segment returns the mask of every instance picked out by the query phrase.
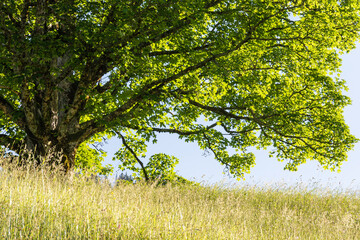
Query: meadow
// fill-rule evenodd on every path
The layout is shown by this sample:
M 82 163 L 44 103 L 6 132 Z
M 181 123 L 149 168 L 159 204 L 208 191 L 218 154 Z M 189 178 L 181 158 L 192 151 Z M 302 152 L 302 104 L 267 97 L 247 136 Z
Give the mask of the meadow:
M 96 182 L 83 175 L 64 175 L 46 170 L 16 169 L 11 170 L 4 168 L 0 175 L 0 239 L 7 239 L 360 239 L 360 196 L 354 192 L 338 193 L 327 191 L 309 190 L 291 187 L 283 188 L 246 186 L 230 187 L 222 185 L 212 185 L 168 184 L 159 186 L 155 184 L 121 182 L 116 186 L 112 186 L 106 181 Z

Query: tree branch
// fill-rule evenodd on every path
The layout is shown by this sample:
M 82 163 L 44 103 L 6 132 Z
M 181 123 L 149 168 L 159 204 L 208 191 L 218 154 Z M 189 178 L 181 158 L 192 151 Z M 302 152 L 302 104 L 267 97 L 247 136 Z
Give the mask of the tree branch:
M 206 147 L 212 151 L 216 159 L 224 165 L 227 167 L 225 169 L 230 167 L 230 165 L 229 164 L 225 162 L 219 157 L 218 156 L 216 152 L 212 147 L 211 141 L 210 140 L 206 134 L 204 133 L 203 132 L 203 136 L 206 141 L 208 146 Z
M 122 134 L 117 131 L 114 132 L 117 134 L 121 137 L 122 141 L 122 142 L 128 151 L 130 151 L 130 152 L 136 160 L 140 165 L 144 174 L 145 179 L 148 183 L 149 179 L 149 178 L 146 170 L 142 162 L 137 156 L 136 154 L 131 147 L 127 144 L 126 140 L 123 136 Z
M 211 112 L 216 113 L 222 116 L 224 116 L 238 120 L 245 120 L 249 121 L 250 120 L 254 120 L 253 118 L 241 116 L 236 115 L 225 110 L 223 108 L 215 107 L 204 105 L 195 101 L 191 100 L 189 100 L 189 103 L 204 110 L 210 111 Z M 245 110 L 248 108 L 244 108 L 241 110 Z
M 205 44 L 207 45 L 196 47 L 191 49 L 179 50 L 159 51 L 154 51 L 149 53 L 149 55 L 150 57 L 157 56 L 172 55 L 186 53 L 190 53 L 192 52 L 204 50 L 210 47 L 211 45 L 209 44 Z
M 258 128 L 254 127 L 249 129 L 240 131 L 236 131 L 229 129 L 226 125 L 222 123 L 221 125 L 225 131 L 226 132 L 230 135 L 232 136 L 236 136 L 237 135 L 246 133 L 256 130 L 260 130 L 260 128 Z
M 17 91 L 13 90 L 12 88 L 8 86 L 4 86 L 0 85 L 0 89 L 6 89 L 18 96 L 20 97 L 22 95 Z
M 20 110 L 15 110 L 11 103 L 8 102 L 4 97 L 0 95 L 0 110 L 15 123 L 20 127 L 24 128 L 25 124 L 25 119 L 22 117 L 17 117 L 23 114 L 22 113 Z
M 186 136 L 197 134 L 199 134 L 203 132 L 218 126 L 217 122 L 208 126 L 204 129 L 196 131 L 183 131 L 175 129 L 163 128 L 150 127 L 152 128 L 150 129 L 155 132 L 162 133 L 170 133 L 170 134 L 174 133 L 179 135 Z M 140 128 L 136 126 L 125 125 L 121 125 L 123 126 L 132 129 L 136 130 L 140 130 Z

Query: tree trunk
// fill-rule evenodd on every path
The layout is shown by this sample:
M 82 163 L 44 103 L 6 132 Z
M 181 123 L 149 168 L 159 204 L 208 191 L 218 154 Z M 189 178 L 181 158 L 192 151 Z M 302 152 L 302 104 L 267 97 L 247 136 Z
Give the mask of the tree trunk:
M 43 81 L 39 80 L 38 87 L 34 92 L 34 97 L 28 98 L 30 94 L 25 92 L 23 96 L 24 121 L 24 129 L 26 136 L 22 147 L 27 157 L 21 157 L 21 164 L 26 164 L 24 161 L 28 159 L 30 155 L 34 156 L 32 160 L 37 166 L 45 160 L 47 164 L 54 165 L 63 166 L 66 173 L 73 168 L 75 164 L 75 160 L 76 150 L 82 141 L 86 140 L 91 134 L 80 129 L 80 115 L 77 111 L 81 111 L 86 102 L 79 102 L 76 111 L 71 112 L 67 109 L 74 105 L 74 93 L 77 89 L 77 82 L 73 83 L 66 79 L 56 84 L 50 84 L 44 88 L 43 83 L 50 83 L 45 80 Z
M 58 167 L 67 172 L 68 172 L 74 167 L 75 163 L 76 150 L 80 143 L 74 142 L 57 142 L 56 140 L 50 141 L 47 136 L 42 139 L 31 139 L 28 135 L 25 139 L 25 143 L 22 147 L 22 149 L 19 153 L 20 157 L 19 165 L 33 164 L 37 167 L 43 164 L 45 165 Z
M 16 106 L 12 100 L 0 95 L 0 110 L 19 127 L 20 131 L 19 137 L 14 139 L 7 135 L 0 133 L 0 142 L 2 146 L 15 146 L 11 149 L 20 154 L 28 151 L 27 156 L 34 155 L 34 162 L 38 165 L 46 159 L 50 165 L 59 160 L 56 155 L 62 154 L 61 158 L 59 163 L 68 171 L 74 167 L 76 151 L 79 145 L 95 134 L 104 130 L 104 126 L 97 126 L 96 121 L 80 125 L 80 118 L 88 100 L 86 91 L 97 86 L 100 78 L 111 69 L 106 61 L 96 61 L 91 58 L 87 59 L 87 50 L 79 57 L 75 55 L 74 42 L 69 40 L 75 37 L 74 33 L 76 29 L 74 15 L 62 17 L 56 32 L 52 26 L 53 10 L 48 1 L 40 0 L 33 4 L 35 17 L 33 23 L 29 24 L 26 13 L 28 6 L 24 6 L 24 26 L 19 24 L 19 29 L 10 34 L 16 34 L 16 39 L 20 39 L 25 43 L 16 54 L 11 54 L 14 67 L 9 67 L 12 73 L 18 80 L 21 91 L 13 93 L 19 98 L 20 106 Z M 25 34 L 23 27 L 32 24 L 29 33 Z M 63 39 L 62 45 L 57 47 L 58 39 Z M 25 136 L 23 145 L 17 138 Z M 27 157 L 23 157 L 19 159 L 25 164 Z M 13 51 L 13 45 L 7 44 L 12 47 L 9 51 Z M 45 41 L 38 45 L 37 41 Z M 24 36 L 30 34 L 30 38 Z

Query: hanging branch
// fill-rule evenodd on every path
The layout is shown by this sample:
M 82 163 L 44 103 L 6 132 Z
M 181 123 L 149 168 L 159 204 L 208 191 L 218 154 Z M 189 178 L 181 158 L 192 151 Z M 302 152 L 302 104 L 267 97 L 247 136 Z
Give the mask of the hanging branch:
M 130 151 L 133 156 L 137 161 L 140 165 L 144 174 L 145 179 L 148 183 L 149 179 L 149 178 L 146 170 L 142 161 L 138 158 L 136 154 L 131 147 L 127 144 L 126 140 L 121 133 L 120 133 L 116 131 L 114 132 L 117 134 L 121 137 L 122 141 L 122 142 L 128 151 Z

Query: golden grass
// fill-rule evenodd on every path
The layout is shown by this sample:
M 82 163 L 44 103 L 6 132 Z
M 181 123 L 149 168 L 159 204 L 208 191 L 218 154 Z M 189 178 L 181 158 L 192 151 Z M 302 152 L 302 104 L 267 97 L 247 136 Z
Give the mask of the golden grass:
M 307 191 L 296 191 L 292 189 L 279 189 L 248 187 L 230 189 L 219 186 L 200 186 L 178 185 L 155 186 L 147 184 L 135 184 L 123 183 L 113 189 L 108 183 L 96 183 L 83 177 L 65 177 L 58 174 L 49 175 L 43 171 L 5 170 L 0 173 L 0 239 L 7 239 L 201 239 L 360 239 L 360 197 L 354 194 L 314 194 Z

